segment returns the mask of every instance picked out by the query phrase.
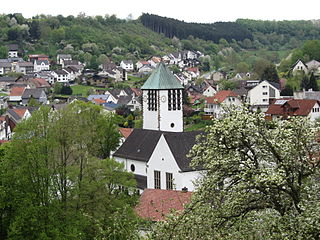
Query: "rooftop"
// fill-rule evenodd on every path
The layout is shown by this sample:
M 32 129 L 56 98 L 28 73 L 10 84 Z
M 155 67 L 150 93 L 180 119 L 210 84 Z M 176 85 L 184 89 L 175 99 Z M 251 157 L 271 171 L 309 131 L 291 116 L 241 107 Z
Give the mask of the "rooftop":
M 155 69 L 147 80 L 141 88 L 142 90 L 151 89 L 159 90 L 164 89 L 183 89 L 183 87 L 171 72 L 165 65 L 162 61 L 161 63 L 158 64 L 156 69 Z

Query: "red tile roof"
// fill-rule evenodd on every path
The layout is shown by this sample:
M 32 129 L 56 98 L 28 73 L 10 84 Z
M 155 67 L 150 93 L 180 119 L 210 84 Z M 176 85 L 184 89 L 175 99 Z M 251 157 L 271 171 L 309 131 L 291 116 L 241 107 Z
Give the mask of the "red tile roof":
M 238 95 L 234 92 L 230 90 L 223 90 L 218 92 L 212 97 L 207 97 L 206 100 L 207 103 L 221 103 L 228 97 L 237 97 Z
M 307 116 L 312 110 L 312 109 L 317 102 L 320 104 L 317 100 L 301 99 L 277 99 L 273 101 L 273 102 L 269 107 L 265 114 L 270 115 L 278 115 L 286 117 L 287 116 Z
M 196 72 L 194 73 L 199 72 L 199 68 L 197 67 L 191 67 L 186 69 L 188 70 L 186 71 L 192 72 Z
M 101 99 L 93 99 L 94 103 L 98 105 L 100 105 L 104 103 L 106 103 L 106 101 Z
M 13 87 L 10 92 L 10 96 L 22 96 L 25 89 L 25 87 Z
M 30 81 L 35 84 L 36 87 L 50 87 L 50 85 L 45 79 L 41 78 L 34 78 Z
M 27 110 L 26 108 L 21 109 L 19 108 L 20 109 L 16 108 L 15 109 L 11 109 L 22 118 Z
M 140 61 L 141 64 L 145 65 L 149 65 L 149 62 L 147 61 Z
M 120 128 L 119 130 L 121 134 L 125 139 L 132 133 L 133 129 L 131 128 Z
M 131 88 L 131 89 L 135 94 L 137 96 L 141 96 L 142 95 L 142 91 L 140 89 L 136 88 Z
M 192 194 L 192 192 L 186 192 L 173 190 L 151 189 L 145 189 L 140 198 L 139 205 L 134 209 L 140 217 L 146 219 L 154 221 L 159 221 L 164 220 L 166 215 L 170 213 L 172 209 L 179 211 L 184 210 L 184 205 L 190 202 Z

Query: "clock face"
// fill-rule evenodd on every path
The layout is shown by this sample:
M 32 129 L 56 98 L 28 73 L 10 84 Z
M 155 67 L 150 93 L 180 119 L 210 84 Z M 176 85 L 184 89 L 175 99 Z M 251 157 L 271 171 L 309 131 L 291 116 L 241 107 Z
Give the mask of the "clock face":
M 162 102 L 166 102 L 166 96 L 162 95 L 164 96 L 161 96 L 161 100 Z
M 146 94 L 143 98 L 143 101 L 146 102 L 147 102 L 147 98 Z

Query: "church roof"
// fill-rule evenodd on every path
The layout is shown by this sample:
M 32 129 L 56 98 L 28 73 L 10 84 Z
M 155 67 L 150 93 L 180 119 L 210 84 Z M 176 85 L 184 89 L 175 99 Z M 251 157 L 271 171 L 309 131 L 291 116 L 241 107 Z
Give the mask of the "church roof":
M 142 90 L 151 89 L 158 89 L 156 90 L 165 89 L 183 89 L 183 87 L 171 72 L 165 65 L 164 63 L 160 62 L 147 80 L 141 88 Z
M 133 131 L 122 145 L 113 155 L 114 157 L 118 157 L 136 160 L 144 162 L 148 162 L 160 138 L 163 134 L 168 145 L 180 169 L 185 172 L 194 170 L 190 166 L 191 159 L 186 156 L 195 144 L 196 136 L 202 133 L 201 131 L 181 132 L 169 132 L 153 130 L 141 129 L 134 129 Z

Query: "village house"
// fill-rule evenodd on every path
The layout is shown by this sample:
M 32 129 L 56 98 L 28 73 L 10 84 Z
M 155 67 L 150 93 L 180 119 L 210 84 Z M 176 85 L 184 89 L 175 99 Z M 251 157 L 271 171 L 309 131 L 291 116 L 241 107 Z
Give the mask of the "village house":
M 247 97 L 247 101 L 250 105 L 250 106 L 253 110 L 257 110 L 259 109 L 263 112 L 264 112 L 268 109 L 269 103 L 272 99 L 280 98 L 280 85 L 276 83 L 264 80 L 262 81 L 261 81 L 256 85 L 248 91 Z
M 0 61 L 0 75 L 4 75 L 12 71 L 12 67 L 11 63 L 6 60 L 7 61 Z
M 9 102 L 16 102 L 20 103 L 22 101 L 22 97 L 24 90 L 25 92 L 26 87 L 24 86 L 13 86 L 11 90 L 9 96 Z
M 34 60 L 34 71 L 36 72 L 45 71 L 50 69 L 50 65 L 48 60 Z
M 19 48 L 17 44 L 11 44 L 7 46 L 8 48 L 8 58 L 18 58 L 18 56 Z
M 226 112 L 226 108 L 241 107 L 242 103 L 237 94 L 230 90 L 223 90 L 218 92 L 212 97 L 206 97 L 205 100 L 205 104 L 204 111 L 206 115 L 211 115 L 216 118 L 222 118 L 223 116 Z
M 134 174 L 138 184 L 138 189 L 143 190 L 146 188 L 157 189 L 178 190 L 187 189 L 193 192 L 194 188 L 193 181 L 201 176 L 201 169 L 194 169 L 190 167 L 190 159 L 186 156 L 195 143 L 195 137 L 202 133 L 197 131 L 183 132 L 182 91 L 183 87 L 176 79 L 164 63 L 160 63 L 142 87 L 143 97 L 143 129 L 134 129 L 127 139 L 113 155 L 118 162 L 124 163 L 125 169 Z
M 49 84 L 53 85 L 55 81 L 55 77 L 51 71 L 40 71 L 42 72 L 38 72 L 34 74 L 35 77 L 45 79 Z
M 32 55 L 28 55 L 28 61 L 33 62 L 33 63 L 37 60 L 49 61 L 49 56 L 42 54 L 30 54 Z
M 302 60 L 298 59 L 296 63 L 292 66 L 291 71 L 292 69 L 292 74 L 295 75 L 300 72 L 304 72 L 306 75 L 308 72 L 308 68 L 307 66 Z
M 320 103 L 318 100 L 304 99 L 275 99 L 270 105 L 268 109 L 265 113 L 266 114 L 266 118 L 270 120 L 279 119 L 286 119 L 289 117 L 301 116 L 302 117 L 309 117 L 311 121 L 314 121 L 320 117 Z
M 18 62 L 16 65 L 15 71 L 20 73 L 27 74 L 32 74 L 34 71 L 34 64 L 31 62 Z
M 125 70 L 128 71 L 133 71 L 134 69 L 133 61 L 131 60 L 122 60 L 120 64 L 120 67 Z
M 209 85 L 208 85 L 203 92 L 203 96 L 208 97 L 213 97 L 217 92 L 217 91 L 213 86 Z
M 72 58 L 71 54 L 58 54 L 57 57 L 57 63 L 61 65 L 62 65 L 64 61 L 68 60 L 72 60 Z
M 44 90 L 40 88 L 36 88 L 30 89 L 32 88 L 26 88 L 23 93 L 21 98 L 22 100 L 22 105 L 28 105 L 29 101 L 32 99 L 36 100 L 38 103 L 43 104 L 47 104 L 47 96 Z
M 63 69 L 58 70 L 52 71 L 52 74 L 54 78 L 54 82 L 67 83 L 69 83 L 70 79 L 70 76 L 68 72 Z

